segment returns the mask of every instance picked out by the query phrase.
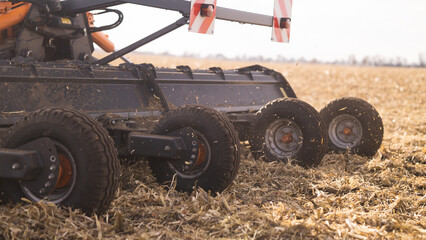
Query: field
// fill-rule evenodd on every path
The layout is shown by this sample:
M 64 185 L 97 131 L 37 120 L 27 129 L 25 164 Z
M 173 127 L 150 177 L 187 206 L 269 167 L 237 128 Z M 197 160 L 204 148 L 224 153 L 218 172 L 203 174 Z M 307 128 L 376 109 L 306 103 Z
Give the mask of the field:
M 319 65 L 264 63 L 264 65 L 284 74 L 294 89 L 299 98 L 310 103 L 318 110 L 334 99 L 346 96 L 355 96 L 365 99 L 375 106 L 383 118 L 385 129 L 383 145 L 376 156 L 368 158 L 344 154 L 330 154 L 325 157 L 322 164 L 314 169 L 306 169 L 290 164 L 255 161 L 246 149 L 243 154 L 243 161 L 238 175 L 231 187 L 222 194 L 214 197 L 201 190 L 188 194 L 169 191 L 156 183 L 145 162 L 123 165 L 120 189 L 109 211 L 101 217 L 83 215 L 77 210 L 61 209 L 49 204 L 0 205 L 0 239 L 225 239 L 426 239 L 426 69 L 363 67 Z M 191 59 L 143 55 L 133 55 L 129 58 L 136 62 L 150 62 L 157 66 L 172 67 L 184 64 L 196 68 L 206 68 L 214 66 L 230 69 L 250 65 L 256 63 Z

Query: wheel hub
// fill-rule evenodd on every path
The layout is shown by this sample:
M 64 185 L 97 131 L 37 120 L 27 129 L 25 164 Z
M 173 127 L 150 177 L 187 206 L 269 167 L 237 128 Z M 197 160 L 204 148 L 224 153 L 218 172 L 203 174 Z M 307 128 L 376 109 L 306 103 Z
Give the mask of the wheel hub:
M 59 165 L 58 154 L 55 147 L 53 142 L 48 138 L 40 138 L 19 147 L 19 149 L 28 150 L 33 150 L 37 152 L 43 165 L 43 167 L 40 172 L 35 179 L 19 181 L 23 190 L 26 194 L 31 200 L 38 199 L 40 200 L 47 197 L 54 190 L 56 181 L 57 181 L 59 172 Z
M 265 138 L 265 144 L 271 154 L 280 159 L 291 158 L 300 150 L 303 143 L 303 137 L 302 132 L 299 126 L 294 122 L 288 119 L 278 119 L 271 123 L 268 127 L 266 131 Z
M 329 137 L 333 144 L 340 148 L 344 149 L 348 148 L 352 148 L 356 146 L 360 143 L 363 133 L 363 129 L 360 121 L 355 117 L 351 115 L 347 114 L 343 114 L 336 117 L 331 121 L 329 126 L 328 133 Z
M 291 133 L 287 133 L 283 135 L 281 139 L 282 141 L 283 142 L 287 144 L 291 143 L 293 140 L 292 133 L 290 132 Z
M 32 201 L 39 202 L 37 201 L 46 200 L 56 204 L 64 201 L 71 193 L 74 187 L 76 179 L 76 168 L 74 160 L 71 154 L 66 147 L 59 143 L 48 138 L 42 138 L 22 146 L 22 148 L 33 150 L 37 150 L 43 162 L 44 167 L 39 176 L 34 180 L 24 181 L 20 182 L 21 187 L 26 196 Z M 39 142 L 36 148 L 33 143 L 36 143 Z
M 352 134 L 352 129 L 348 127 L 345 127 L 343 131 L 344 134 L 348 136 Z
M 185 128 L 178 130 L 171 133 L 168 135 L 177 136 L 181 136 L 184 140 L 189 145 L 187 153 L 181 160 L 175 160 L 167 161 L 170 167 L 175 170 L 176 174 L 183 178 L 195 178 L 201 175 L 207 168 L 210 162 L 210 147 L 207 141 L 203 135 L 199 132 L 191 128 Z

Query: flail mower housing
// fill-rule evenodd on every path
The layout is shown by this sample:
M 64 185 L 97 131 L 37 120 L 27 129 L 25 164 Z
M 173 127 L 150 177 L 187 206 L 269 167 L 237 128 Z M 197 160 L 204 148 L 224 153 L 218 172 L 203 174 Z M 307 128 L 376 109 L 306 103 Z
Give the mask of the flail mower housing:
M 213 33 L 215 19 L 272 27 L 273 41 L 288 42 L 290 37 L 292 0 L 275 0 L 274 17 L 218 7 L 215 0 L 198 1 L 170 0 L 44 0 L 0 1 L 0 138 L 0 198 L 5 202 L 19 202 L 23 197 L 33 201 L 50 201 L 60 205 L 81 209 L 87 213 L 100 213 L 106 210 L 113 198 L 118 185 L 120 166 L 119 158 L 147 159 L 158 182 L 168 184 L 175 178 L 177 190 L 191 191 L 197 186 L 214 193 L 224 191 L 236 176 L 240 163 L 240 141 L 248 141 L 254 158 L 269 161 L 293 161 L 308 168 L 317 165 L 328 151 L 373 155 L 382 142 L 383 126 L 377 111 L 365 101 L 354 98 L 346 98 L 334 101 L 319 113 L 308 104 L 296 98 L 294 91 L 282 74 L 258 65 L 228 71 L 217 67 L 204 70 L 193 70 L 187 66 L 180 66 L 175 69 L 157 68 L 148 63 L 139 64 L 131 63 L 124 56 L 138 48 L 188 23 L 190 32 Z M 102 32 L 117 27 L 123 19 L 122 12 L 109 8 L 124 3 L 128 3 L 176 11 L 183 15 L 180 19 L 166 27 L 116 52 L 114 46 Z M 93 10 L 102 10 L 96 14 L 115 13 L 118 21 L 106 26 L 96 28 L 93 23 Z M 94 43 L 111 54 L 101 59 L 93 58 Z M 110 66 L 109 62 L 121 57 L 126 62 L 118 66 Z

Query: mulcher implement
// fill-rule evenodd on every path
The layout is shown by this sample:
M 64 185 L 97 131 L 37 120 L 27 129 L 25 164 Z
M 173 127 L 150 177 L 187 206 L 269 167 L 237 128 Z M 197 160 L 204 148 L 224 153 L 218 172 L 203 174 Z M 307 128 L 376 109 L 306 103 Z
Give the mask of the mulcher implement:
M 273 41 L 288 42 L 290 37 L 292 0 L 275 0 L 274 17 L 219 7 L 214 0 L 199 1 L 169 0 L 32 0 L 16 2 L 0 1 L 0 198 L 4 202 L 19 202 L 23 197 L 33 201 L 49 201 L 59 205 L 82 209 L 86 213 L 101 213 L 107 210 L 117 188 L 120 168 L 119 159 L 148 159 L 150 168 L 159 183 L 169 185 L 173 180 L 175 189 L 190 192 L 197 186 L 213 193 L 224 191 L 236 176 L 240 163 L 240 140 L 250 144 L 250 150 L 255 158 L 267 161 L 292 161 L 306 167 L 318 165 L 327 151 L 343 152 L 348 151 L 359 154 L 371 155 L 376 152 L 382 140 L 383 128 L 380 117 L 371 105 L 355 98 L 339 100 L 330 104 L 320 114 L 308 104 L 298 99 L 284 76 L 270 69 L 257 65 L 227 71 L 216 66 L 205 70 L 194 70 L 187 66 L 172 68 L 158 68 L 148 63 L 136 64 L 126 60 L 125 55 L 187 24 L 191 32 L 213 34 L 215 19 L 272 27 Z M 180 12 L 182 18 L 120 50 L 116 50 L 113 43 L 102 32 L 119 26 L 123 19 L 123 13 L 110 7 L 128 3 Z M 116 22 L 98 28 L 93 25 L 93 16 L 111 12 L 118 16 Z M 98 60 L 92 56 L 94 43 L 111 54 Z M 108 65 L 120 57 L 125 63 L 115 66 Z M 362 108 L 363 117 L 359 115 L 358 108 Z M 341 113 L 341 106 L 349 109 Z M 93 9 L 102 11 L 92 14 Z

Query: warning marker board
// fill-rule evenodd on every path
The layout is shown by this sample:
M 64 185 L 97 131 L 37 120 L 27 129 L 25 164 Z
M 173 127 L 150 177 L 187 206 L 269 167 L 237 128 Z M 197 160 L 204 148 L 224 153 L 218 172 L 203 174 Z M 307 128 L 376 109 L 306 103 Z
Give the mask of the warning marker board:
M 290 39 L 291 22 L 292 14 L 292 6 L 293 0 L 274 0 L 275 2 L 274 8 L 273 27 L 272 36 L 272 40 L 278 42 L 283 42 L 288 43 Z
M 191 6 L 189 27 L 189 31 L 198 33 L 207 34 L 213 34 L 214 30 L 215 21 L 216 15 L 216 10 L 217 0 L 191 0 Z

